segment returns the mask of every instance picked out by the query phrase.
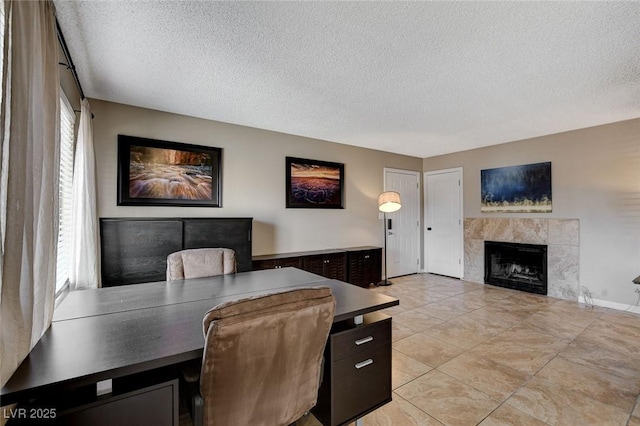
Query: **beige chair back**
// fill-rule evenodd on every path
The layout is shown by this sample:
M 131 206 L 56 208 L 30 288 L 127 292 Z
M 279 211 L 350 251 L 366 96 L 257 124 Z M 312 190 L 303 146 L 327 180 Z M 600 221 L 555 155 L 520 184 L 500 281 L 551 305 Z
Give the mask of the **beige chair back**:
M 223 303 L 207 312 L 203 321 L 205 344 L 201 374 L 200 389 L 204 402 L 203 425 L 289 425 L 316 405 L 323 353 L 333 320 L 335 309 L 335 300 L 328 287 L 297 289 L 265 296 Z
M 226 248 L 202 248 L 184 250 L 170 254 L 167 258 L 167 265 L 166 278 L 168 281 L 211 276 L 236 273 L 236 260 L 234 250 Z

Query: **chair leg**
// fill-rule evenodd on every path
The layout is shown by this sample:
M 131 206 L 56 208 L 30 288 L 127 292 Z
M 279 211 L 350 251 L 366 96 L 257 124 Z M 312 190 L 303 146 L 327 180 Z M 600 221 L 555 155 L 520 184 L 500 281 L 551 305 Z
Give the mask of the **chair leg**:
M 192 419 L 194 426 L 203 426 L 203 399 L 199 392 L 195 392 L 193 396 L 192 403 Z

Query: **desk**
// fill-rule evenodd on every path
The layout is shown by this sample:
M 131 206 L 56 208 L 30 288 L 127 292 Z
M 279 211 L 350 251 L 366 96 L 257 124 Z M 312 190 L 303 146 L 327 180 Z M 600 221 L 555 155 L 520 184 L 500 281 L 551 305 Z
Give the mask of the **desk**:
M 63 387 L 88 385 L 107 379 L 115 379 L 172 365 L 192 359 L 201 358 L 204 345 L 201 321 L 206 311 L 222 302 L 279 291 L 289 288 L 313 286 L 329 286 L 336 300 L 335 323 L 399 304 L 397 299 L 335 280 L 329 280 L 323 277 L 293 268 L 278 269 L 246 272 L 231 275 L 167 282 L 159 282 L 109 288 L 71 292 L 57 309 L 51 326 L 1 391 L 2 404 L 7 405 L 49 392 L 56 392 Z

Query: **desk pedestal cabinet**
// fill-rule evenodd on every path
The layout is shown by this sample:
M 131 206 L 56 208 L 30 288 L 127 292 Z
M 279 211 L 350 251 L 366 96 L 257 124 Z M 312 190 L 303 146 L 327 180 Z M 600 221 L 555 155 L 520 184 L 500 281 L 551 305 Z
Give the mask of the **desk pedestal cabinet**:
M 62 413 L 56 424 L 60 425 L 129 426 L 151 425 L 158 426 L 178 426 L 178 379 L 170 381 L 139 389 L 121 395 L 111 396 L 83 406 L 77 407 Z
M 364 324 L 354 326 L 353 321 L 346 321 L 334 324 L 325 351 L 325 366 L 323 380 L 318 395 L 318 402 L 311 412 L 325 426 L 343 425 L 352 422 L 383 405 L 391 400 L 391 317 L 375 312 L 364 316 Z
M 86 425 L 97 426 L 179 426 L 179 384 L 176 371 L 171 368 L 151 371 L 113 380 L 113 389 L 111 393 L 96 397 L 96 385 L 91 385 L 70 389 L 66 392 L 51 392 L 20 406 L 12 412 L 4 411 L 4 416 L 11 418 L 9 425 L 23 425 L 42 424 L 60 426 L 82 426 Z

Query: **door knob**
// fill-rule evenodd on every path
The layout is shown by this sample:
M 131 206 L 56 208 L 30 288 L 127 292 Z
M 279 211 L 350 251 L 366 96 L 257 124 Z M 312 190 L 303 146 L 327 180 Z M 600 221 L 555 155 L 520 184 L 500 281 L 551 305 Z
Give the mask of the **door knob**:
M 429 227 L 428 226 L 427 231 L 431 231 L 432 229 L 433 228 Z

